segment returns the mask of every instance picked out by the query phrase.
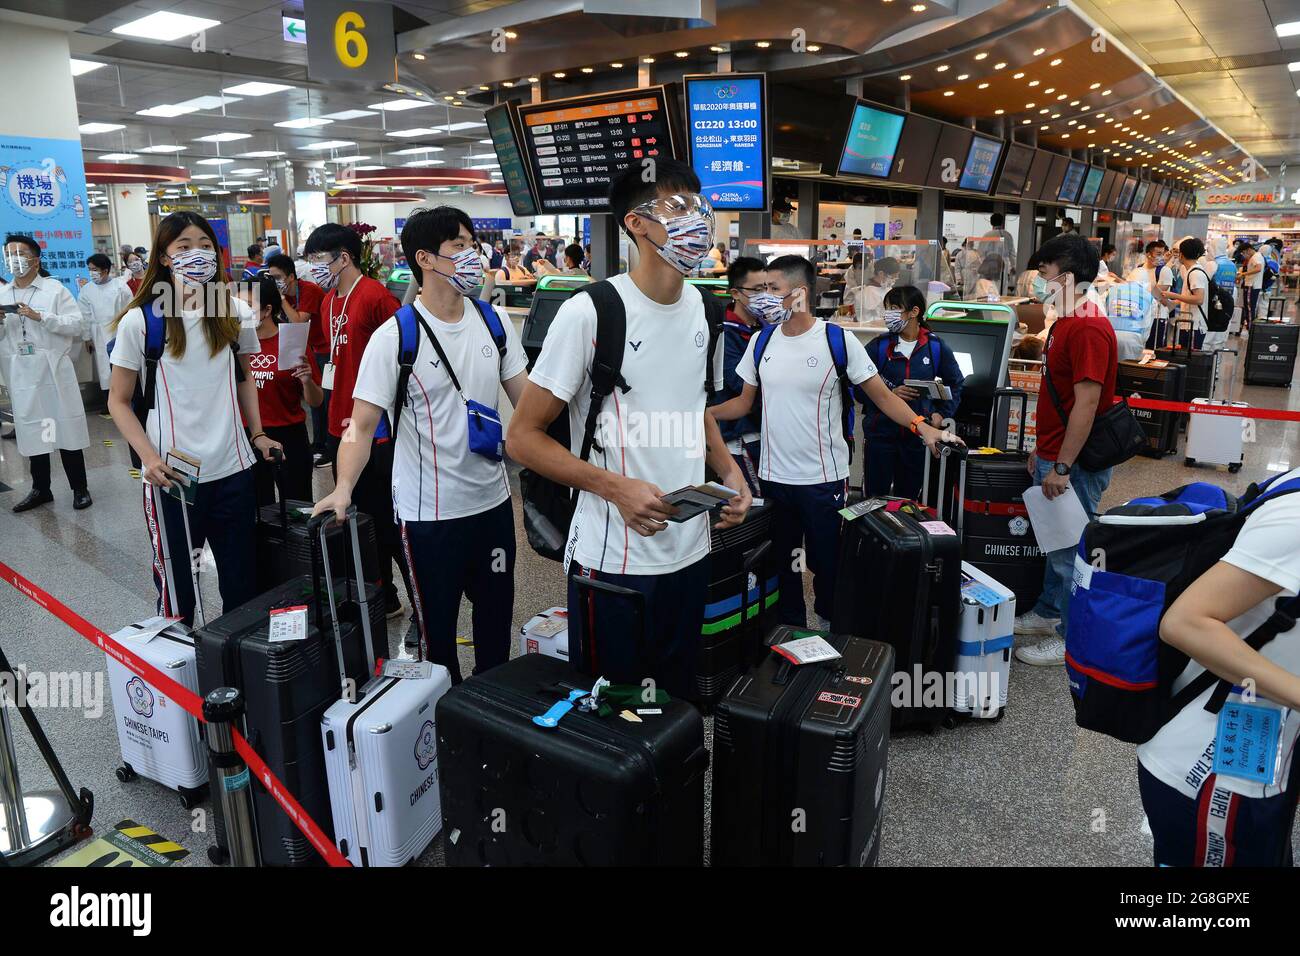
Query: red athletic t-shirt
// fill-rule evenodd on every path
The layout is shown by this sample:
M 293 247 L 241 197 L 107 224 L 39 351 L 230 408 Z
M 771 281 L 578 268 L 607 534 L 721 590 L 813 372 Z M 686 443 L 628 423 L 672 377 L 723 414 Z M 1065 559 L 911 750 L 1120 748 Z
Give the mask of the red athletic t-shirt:
M 289 369 L 278 369 L 278 333 L 265 338 L 259 337 L 259 352 L 249 355 L 252 377 L 256 384 L 262 427 L 294 425 L 305 422 L 302 386 Z M 306 358 L 314 381 L 320 385 L 320 372 L 312 355 L 308 354 Z
M 1114 405 L 1117 368 L 1117 342 L 1113 327 L 1100 308 L 1093 302 L 1085 300 L 1072 315 L 1060 318 L 1052 325 L 1045 354 L 1045 373 L 1049 371 L 1067 420 L 1074 403 L 1073 388 L 1078 381 L 1100 382 L 1102 389 L 1097 409 L 1099 415 Z M 1037 402 L 1037 433 L 1036 454 L 1049 461 L 1057 461 L 1065 434 L 1066 425 L 1051 398 L 1044 375 Z
M 333 344 L 331 359 L 335 366 L 333 386 L 329 409 L 329 432 L 336 437 L 342 438 L 345 423 L 351 418 L 354 388 L 360 363 L 370 336 L 400 309 L 400 303 L 379 281 L 362 276 L 347 295 L 339 295 L 337 288 L 326 294 L 321 304 L 327 330 L 332 330 Z
M 321 320 L 321 304 L 325 293 L 318 285 L 308 280 L 298 279 L 296 295 L 289 299 L 290 303 L 297 312 L 310 315 L 310 328 L 308 338 L 308 351 L 313 354 L 322 354 L 328 351 L 329 345 L 328 335 Z

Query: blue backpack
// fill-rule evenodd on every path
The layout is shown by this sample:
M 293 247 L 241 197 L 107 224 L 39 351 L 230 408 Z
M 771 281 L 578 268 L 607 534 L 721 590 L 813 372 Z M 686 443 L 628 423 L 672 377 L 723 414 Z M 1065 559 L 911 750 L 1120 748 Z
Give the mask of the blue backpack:
M 387 412 L 381 419 L 375 433 L 375 440 L 381 440 L 396 436 L 403 407 L 409 403 L 407 391 L 410 376 L 417 357 L 419 344 L 419 321 L 414 303 L 400 307 L 396 314 L 399 336 L 398 364 L 399 370 L 395 403 L 390 424 Z M 497 311 L 487 302 L 474 297 L 473 302 L 489 331 L 497 348 L 500 364 L 504 359 L 506 351 L 506 334 Z
M 1276 476 L 1262 485 L 1252 485 L 1240 499 L 1209 483 L 1192 483 L 1156 497 L 1135 499 L 1092 520 L 1083 534 L 1076 557 L 1067 636 L 1065 665 L 1078 725 L 1130 743 L 1145 743 L 1207 688 L 1216 687 L 1204 708 L 1217 715 L 1231 690 L 1231 684 L 1207 670 L 1175 694 L 1172 687 L 1189 663 L 1189 656 L 1160 640 L 1159 629 L 1164 612 L 1190 585 L 1229 551 L 1248 516 L 1261 504 L 1300 491 L 1300 479 L 1278 481 Z M 1300 599 L 1278 599 L 1273 616 L 1244 639 L 1256 651 L 1295 625 Z
M 855 410 L 853 394 L 853 386 L 847 375 L 847 354 L 844 328 L 827 322 L 825 326 L 828 345 L 840 385 L 842 401 L 842 432 L 848 447 L 851 462 L 854 446 L 854 420 Z M 757 333 L 754 350 L 754 360 L 756 376 L 761 380 L 761 371 L 763 356 L 768 345 L 778 326 L 768 324 Z

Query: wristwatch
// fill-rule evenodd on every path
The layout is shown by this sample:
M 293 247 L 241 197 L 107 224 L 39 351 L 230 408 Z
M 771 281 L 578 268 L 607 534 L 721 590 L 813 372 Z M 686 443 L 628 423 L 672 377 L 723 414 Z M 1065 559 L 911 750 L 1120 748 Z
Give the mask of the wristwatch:
M 1058 461 L 1053 464 L 1053 472 L 1058 475 L 1063 476 L 1069 476 L 1070 472 L 1070 466 L 1064 462 Z

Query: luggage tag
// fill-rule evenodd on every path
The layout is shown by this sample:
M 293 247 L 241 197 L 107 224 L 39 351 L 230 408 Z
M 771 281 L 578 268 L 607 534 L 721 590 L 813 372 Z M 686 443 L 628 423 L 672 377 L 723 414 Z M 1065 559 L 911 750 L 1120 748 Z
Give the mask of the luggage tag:
M 1236 688 L 1225 702 L 1218 716 L 1213 772 L 1269 786 L 1277 786 L 1281 763 L 1282 729 L 1289 715 L 1288 708 L 1266 703 L 1246 703 Z
M 271 609 L 269 613 L 269 621 L 268 642 L 275 643 L 303 640 L 308 636 L 307 607 L 301 605 L 289 607 Z
M 851 521 L 864 515 L 887 506 L 889 503 L 885 498 L 873 497 L 840 509 L 839 514 L 847 521 Z
M 150 642 L 171 626 L 179 624 L 182 632 L 188 632 L 178 617 L 156 616 L 129 626 L 111 636 L 116 640 L 130 642 L 138 644 L 146 644 Z
M 567 698 L 556 702 L 544 714 L 531 717 L 533 723 L 543 728 L 552 729 L 556 727 L 560 719 L 572 709 L 577 700 L 585 696 L 589 696 L 589 691 L 581 689 L 573 689 Z
M 473 452 L 498 463 L 503 460 L 503 433 L 501 420 L 496 410 L 471 399 L 465 399 L 467 418 L 469 448 Z
M 382 662 L 381 676 L 402 679 L 428 679 L 432 677 L 434 665 L 432 661 L 419 661 L 411 659 L 389 659 Z
M 333 362 L 328 362 L 321 368 L 321 380 L 320 387 L 326 391 L 332 391 L 334 387 L 335 366 Z

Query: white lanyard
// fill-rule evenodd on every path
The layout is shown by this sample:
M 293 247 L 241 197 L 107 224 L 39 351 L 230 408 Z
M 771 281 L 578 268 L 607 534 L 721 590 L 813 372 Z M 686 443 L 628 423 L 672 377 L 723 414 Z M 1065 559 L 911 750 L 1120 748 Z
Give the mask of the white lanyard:
M 337 316 L 334 312 L 332 302 L 330 308 L 330 319 L 331 335 L 329 359 L 330 363 L 334 363 L 336 343 L 340 326 L 336 323 L 338 318 L 347 319 L 347 307 L 350 297 L 362 280 L 360 276 L 349 291 L 344 297 L 342 307 Z
M 13 293 L 15 304 L 21 304 L 30 307 L 37 291 L 38 291 L 34 282 L 29 286 L 30 292 L 26 300 L 22 303 L 18 303 L 18 290 L 15 284 Z M 27 325 L 27 317 L 24 315 L 20 315 L 20 329 L 24 343 L 28 338 L 26 329 Z

